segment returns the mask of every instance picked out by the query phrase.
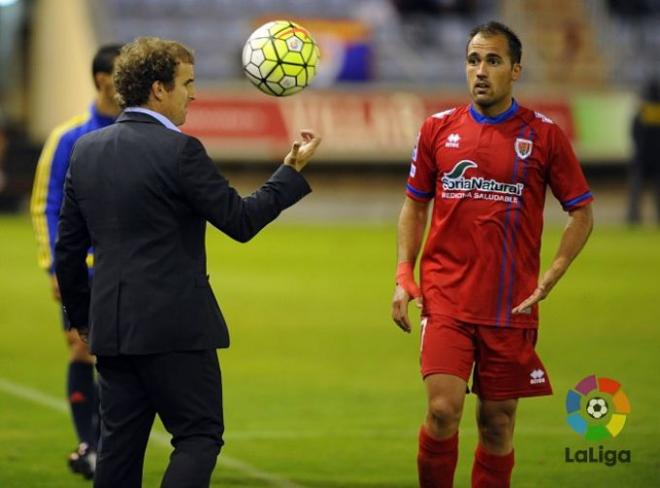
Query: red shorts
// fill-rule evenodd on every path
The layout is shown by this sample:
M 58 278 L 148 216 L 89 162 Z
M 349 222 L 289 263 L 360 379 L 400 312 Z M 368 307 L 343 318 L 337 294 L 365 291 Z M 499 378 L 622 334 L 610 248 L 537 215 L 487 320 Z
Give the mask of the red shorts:
M 501 400 L 525 397 L 551 395 L 552 389 L 544 366 L 535 351 L 537 336 L 537 329 L 468 324 L 449 317 L 436 315 L 422 318 L 421 345 L 421 370 L 423 377 L 433 374 L 448 374 L 460 377 L 467 382 L 473 369 L 472 391 L 481 398 L 488 400 Z

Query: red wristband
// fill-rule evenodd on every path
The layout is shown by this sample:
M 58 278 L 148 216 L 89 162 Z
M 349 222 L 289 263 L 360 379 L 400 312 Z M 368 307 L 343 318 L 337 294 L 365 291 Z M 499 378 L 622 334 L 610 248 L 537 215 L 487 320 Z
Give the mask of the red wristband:
M 421 296 L 421 291 L 414 278 L 413 263 L 409 262 L 402 262 L 397 265 L 396 281 L 398 285 L 402 287 L 411 298 L 416 298 Z

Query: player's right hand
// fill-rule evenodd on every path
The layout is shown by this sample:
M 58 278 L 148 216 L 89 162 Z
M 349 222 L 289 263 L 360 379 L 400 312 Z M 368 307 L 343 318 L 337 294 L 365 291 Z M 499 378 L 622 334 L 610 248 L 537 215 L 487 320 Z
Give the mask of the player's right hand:
M 294 141 L 291 149 L 284 159 L 284 164 L 293 167 L 295 170 L 300 171 L 308 164 L 315 152 L 321 141 L 321 136 L 315 135 L 313 131 L 305 129 L 306 130 L 301 130 L 301 136 L 304 142 Z
M 396 281 L 397 285 L 395 289 L 392 305 L 392 317 L 394 321 L 400 328 L 406 332 L 411 332 L 411 327 L 408 315 L 408 302 L 414 298 L 418 308 L 421 309 L 423 304 L 422 301 L 421 291 L 414 278 L 414 263 L 404 261 L 397 264 Z
M 401 285 L 397 284 L 395 290 L 392 302 L 392 318 L 397 325 L 405 332 L 410 333 L 412 329 L 408 314 L 408 304 L 413 298 Z M 422 309 L 423 304 L 421 295 L 414 297 L 416 305 L 419 309 Z

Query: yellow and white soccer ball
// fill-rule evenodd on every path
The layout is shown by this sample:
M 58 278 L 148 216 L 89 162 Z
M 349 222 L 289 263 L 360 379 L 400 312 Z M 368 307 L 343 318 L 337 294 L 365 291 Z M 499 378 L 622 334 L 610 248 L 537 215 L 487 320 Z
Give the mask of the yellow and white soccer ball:
M 242 60 L 244 71 L 249 80 L 264 93 L 274 96 L 288 96 L 299 92 L 309 85 L 314 78 L 318 68 L 320 55 L 318 47 L 314 40 L 308 31 L 297 23 L 286 20 L 276 20 L 265 24 L 253 32 L 246 42 L 243 49 Z

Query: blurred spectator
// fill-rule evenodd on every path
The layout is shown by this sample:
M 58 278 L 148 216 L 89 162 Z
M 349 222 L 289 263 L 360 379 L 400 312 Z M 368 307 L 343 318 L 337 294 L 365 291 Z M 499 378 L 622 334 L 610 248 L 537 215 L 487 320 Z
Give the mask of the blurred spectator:
M 19 81 L 24 49 L 22 35 L 27 23 L 27 10 L 30 2 L 24 2 L 5 0 L 0 0 L 0 74 L 0 96 L 6 95 L 6 92 Z
M 402 16 L 410 14 L 438 15 L 447 14 L 452 14 L 470 15 L 474 10 L 475 6 L 473 0 L 392 0 L 396 8 Z
M 611 12 L 617 15 L 628 17 L 639 17 L 647 15 L 660 13 L 660 2 L 657 0 L 609 0 L 608 4 Z
M 660 152 L 660 87 L 658 79 L 652 79 L 647 85 L 644 91 L 641 106 L 633 121 L 632 133 L 634 145 L 634 153 L 630 168 L 629 183 L 629 205 L 627 219 L 630 224 L 641 223 L 641 199 L 644 187 L 644 181 L 652 180 L 655 197 L 656 213 L 656 220 L 660 224 L 660 165 L 658 159 Z
M 29 191 L 34 166 L 33 162 L 36 158 L 38 148 L 30 142 L 22 128 L 13 121 L 6 117 L 0 106 L 0 212 L 15 212 L 19 210 Z
M 399 13 L 403 16 L 410 14 L 416 14 L 435 15 L 439 14 L 435 0 L 392 0 Z
M 6 133 L 5 126 L 4 118 L 1 111 L 0 114 L 0 194 L 1 196 L 6 186 L 6 178 L 5 167 L 4 163 L 8 145 L 8 138 Z

